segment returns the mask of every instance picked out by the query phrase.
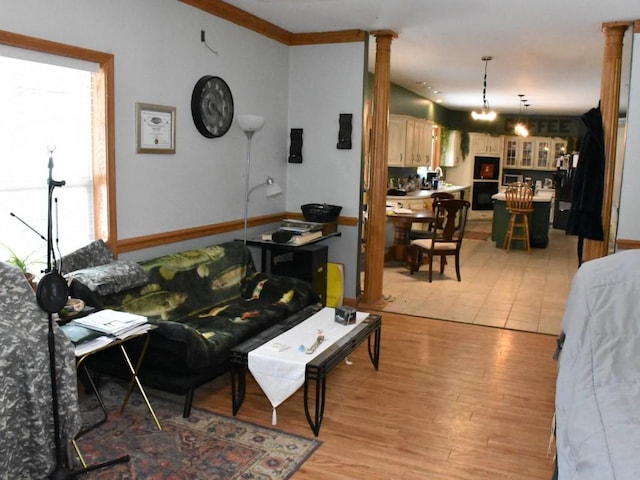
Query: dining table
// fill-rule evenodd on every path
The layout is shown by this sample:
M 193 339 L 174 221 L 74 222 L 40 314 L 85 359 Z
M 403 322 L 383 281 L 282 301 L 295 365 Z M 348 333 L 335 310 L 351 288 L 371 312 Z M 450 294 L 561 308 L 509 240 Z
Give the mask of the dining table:
M 388 255 L 389 259 L 400 261 L 407 261 L 409 257 L 412 225 L 415 223 L 424 224 L 433 223 L 435 220 L 435 212 L 431 210 L 390 209 L 386 212 L 387 221 L 394 223 L 394 241 L 389 250 Z

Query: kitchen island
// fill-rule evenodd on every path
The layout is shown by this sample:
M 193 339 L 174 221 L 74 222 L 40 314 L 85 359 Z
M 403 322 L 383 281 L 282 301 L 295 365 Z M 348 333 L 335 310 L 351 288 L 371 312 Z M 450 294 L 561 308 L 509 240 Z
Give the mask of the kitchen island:
M 546 190 L 539 192 L 533 196 L 533 206 L 534 210 L 529 217 L 530 246 L 534 248 L 547 248 L 549 241 L 550 215 L 552 202 L 554 197 L 554 190 Z M 509 222 L 510 215 L 506 208 L 506 199 L 504 191 L 492 196 L 494 205 L 493 212 L 492 234 L 491 238 L 496 244 L 496 248 L 504 248 L 504 243 Z M 525 249 L 524 242 L 517 240 L 513 240 L 511 248 L 516 248 Z

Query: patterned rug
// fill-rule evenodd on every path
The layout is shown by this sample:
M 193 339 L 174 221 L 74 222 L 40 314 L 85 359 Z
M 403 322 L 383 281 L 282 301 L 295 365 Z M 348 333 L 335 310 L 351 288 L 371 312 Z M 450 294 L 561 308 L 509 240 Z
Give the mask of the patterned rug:
M 159 431 L 141 396 L 134 392 L 122 416 L 119 411 L 119 406 L 124 397 L 125 389 L 120 383 L 108 382 L 101 386 L 101 393 L 109 412 L 109 417 L 106 423 L 80 437 L 78 444 L 86 463 L 90 465 L 108 461 L 128 454 L 132 458 L 129 462 L 90 472 L 81 478 L 112 480 L 116 479 L 139 480 L 160 479 L 183 480 L 261 479 L 274 480 L 290 478 L 320 445 L 320 441 L 289 434 L 194 408 L 189 419 L 182 418 L 182 404 L 156 396 L 148 396 L 162 427 Z M 80 402 L 84 423 L 90 425 L 103 413 L 93 395 L 88 395 Z

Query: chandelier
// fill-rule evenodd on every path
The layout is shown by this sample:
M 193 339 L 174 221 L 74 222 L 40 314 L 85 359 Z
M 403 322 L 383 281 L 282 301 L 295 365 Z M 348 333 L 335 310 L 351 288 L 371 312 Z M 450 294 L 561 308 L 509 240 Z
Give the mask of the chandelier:
M 519 136 L 523 137 L 527 137 L 529 135 L 529 131 L 526 125 L 522 122 L 523 108 L 526 109 L 529 105 L 526 99 L 523 100 L 524 94 L 518 94 L 518 97 L 520 97 L 519 108 L 519 118 L 514 128 L 514 133 Z
M 486 98 L 487 72 L 488 61 L 492 60 L 493 56 L 484 56 L 480 59 L 485 62 L 485 66 L 483 86 L 483 107 L 481 112 L 472 111 L 471 115 L 474 120 L 491 121 L 495 120 L 497 116 L 495 111 L 490 110 L 488 102 Z

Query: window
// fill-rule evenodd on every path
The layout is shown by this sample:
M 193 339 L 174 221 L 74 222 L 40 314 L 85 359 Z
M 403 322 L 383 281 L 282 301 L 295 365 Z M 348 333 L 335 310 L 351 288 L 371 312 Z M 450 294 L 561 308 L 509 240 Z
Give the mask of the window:
M 0 58 L 3 77 L 9 77 L 6 61 L 22 63 L 22 67 L 38 69 L 11 75 L 20 93 L 5 94 L 5 86 L 0 79 L 0 100 L 3 106 L 0 126 L 0 243 L 7 245 L 22 257 L 36 250 L 46 259 L 46 243 L 10 213 L 14 213 L 46 238 L 47 232 L 47 189 L 49 150 L 54 144 L 52 178 L 57 181 L 65 180 L 65 186 L 54 189 L 53 222 L 53 240 L 59 239 L 60 254 L 65 254 L 95 238 L 103 238 L 117 254 L 115 214 L 113 111 L 113 55 L 24 36 L 0 30 L 0 45 L 17 47 L 27 54 L 57 56 L 59 62 L 29 62 Z M 90 64 L 90 68 L 72 68 L 50 64 L 64 65 L 78 60 Z M 0 247 L 0 261 L 9 257 Z M 6 122 L 19 129 L 11 134 Z M 15 75 L 22 75 L 22 80 L 15 81 Z M 12 114 L 7 114 L 9 101 Z M 62 106 L 53 103 L 62 99 Z
M 1 242 L 23 258 L 33 251 L 32 260 L 46 260 L 46 243 L 32 229 L 46 237 L 48 216 L 47 197 L 50 157 L 53 161 L 52 176 L 54 180 L 65 180 L 65 186 L 54 190 L 55 206 L 53 210 L 54 236 L 63 252 L 69 252 L 94 240 L 92 161 L 92 124 L 91 73 L 81 70 L 0 56 L 0 104 L 4 107 L 0 120 L 0 229 L 3 233 Z

